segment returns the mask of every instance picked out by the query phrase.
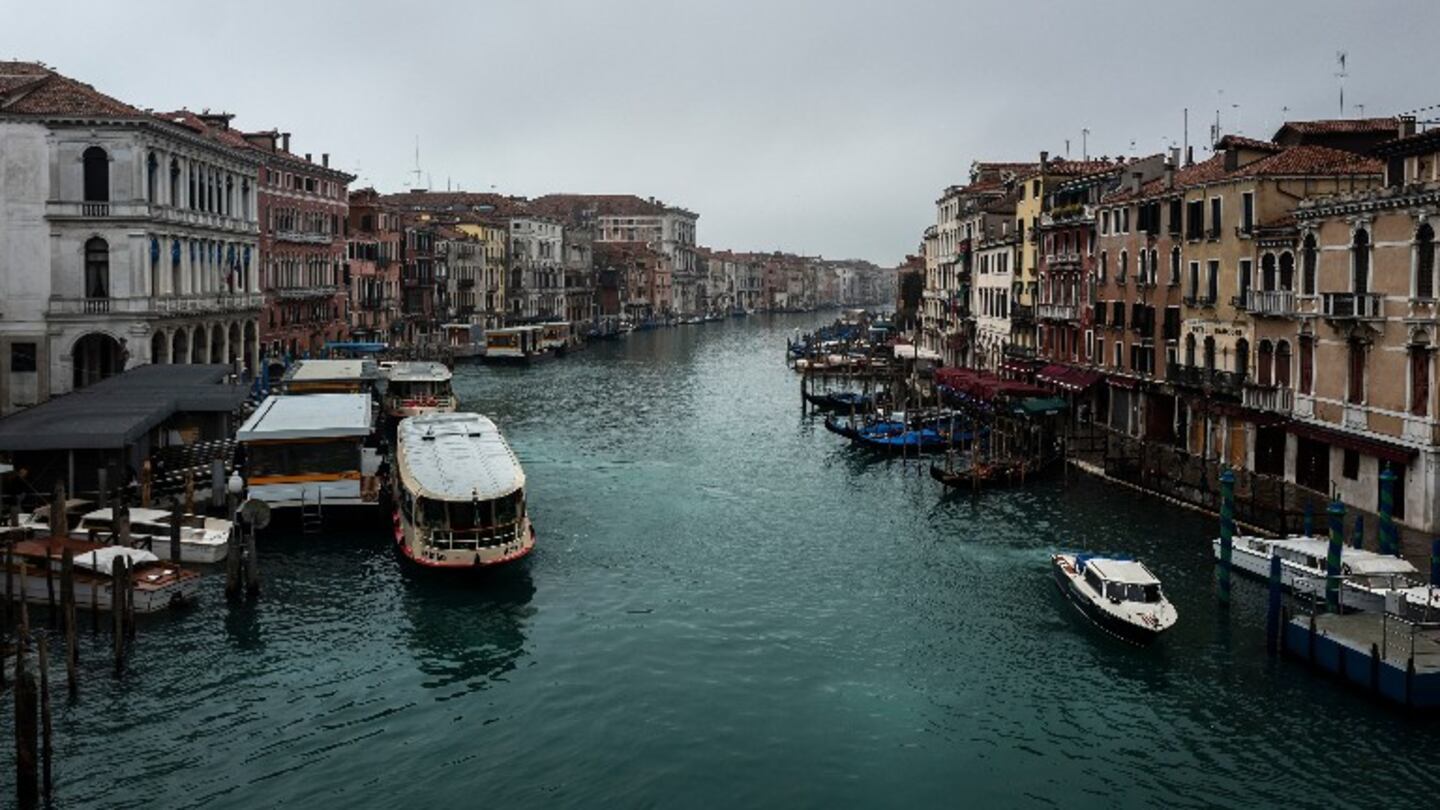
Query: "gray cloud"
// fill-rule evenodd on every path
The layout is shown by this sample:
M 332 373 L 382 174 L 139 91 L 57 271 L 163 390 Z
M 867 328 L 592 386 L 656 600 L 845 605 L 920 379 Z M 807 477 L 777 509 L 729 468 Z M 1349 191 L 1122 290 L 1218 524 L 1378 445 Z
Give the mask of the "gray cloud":
M 1373 116 L 1440 103 L 1432 78 L 1440 64 L 1431 33 L 1440 19 L 1434 2 L 1091 2 L 640 2 L 350 2 L 225 4 L 174 2 L 22 4 L 7 9 L 0 54 L 45 62 L 128 102 L 159 109 L 212 107 L 236 112 L 239 127 L 289 129 L 296 151 L 322 153 L 384 191 L 411 187 L 416 136 L 431 183 L 531 195 L 554 191 L 631 192 L 658 197 L 699 211 L 702 243 L 740 249 L 781 249 L 892 262 L 914 248 L 942 186 L 961 179 L 971 159 L 1030 159 L 1042 150 L 1079 157 L 1082 126 L 1090 128 L 1090 154 L 1152 152 L 1181 139 L 1181 109 L 1190 107 L 1190 143 L 1204 143 L 1218 107 L 1225 130 L 1266 137 L 1283 118 L 1336 115 L 1335 50 L 1351 55 L 1346 97 Z

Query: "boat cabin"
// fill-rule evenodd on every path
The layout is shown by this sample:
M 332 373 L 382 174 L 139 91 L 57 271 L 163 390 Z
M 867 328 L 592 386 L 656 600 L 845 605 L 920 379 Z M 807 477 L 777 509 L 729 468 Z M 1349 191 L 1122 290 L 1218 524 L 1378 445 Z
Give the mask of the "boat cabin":
M 456 407 L 456 400 L 451 386 L 452 372 L 443 363 L 432 361 L 395 362 L 386 373 L 386 387 L 384 400 L 386 414 L 397 419 L 432 412 L 453 412 Z
M 544 351 L 563 353 L 569 346 L 571 338 L 571 324 L 567 322 L 548 322 L 541 325 L 540 348 Z
M 487 330 L 485 337 L 485 358 L 491 360 L 524 360 L 533 358 L 544 353 L 541 343 L 543 328 L 539 326 L 520 326 Z
M 1087 584 L 1098 595 L 1113 602 L 1157 603 L 1162 601 L 1160 582 L 1142 563 L 1130 560 L 1102 559 L 1087 559 L 1082 555 L 1077 564 Z
M 311 504 L 372 506 L 378 503 L 379 487 L 377 476 L 381 460 L 378 450 L 372 445 L 374 420 L 372 400 L 368 395 L 331 393 L 302 396 L 271 396 L 266 398 L 236 434 L 244 456 L 243 470 L 250 495 L 268 503 L 272 507 L 294 507 Z
M 482 345 L 481 340 L 482 327 L 466 323 L 447 323 L 442 326 L 447 346 L 454 357 L 459 358 L 473 357 L 479 354 Z
M 373 393 L 379 375 L 378 368 L 372 359 L 307 359 L 295 362 L 285 373 L 280 384 L 280 391 L 290 395 L 321 393 Z

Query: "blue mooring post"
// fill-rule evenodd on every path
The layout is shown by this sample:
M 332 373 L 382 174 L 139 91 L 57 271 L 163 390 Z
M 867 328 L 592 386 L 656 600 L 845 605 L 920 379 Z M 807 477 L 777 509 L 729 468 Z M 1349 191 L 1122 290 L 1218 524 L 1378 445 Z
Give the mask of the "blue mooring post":
M 1379 550 L 1381 554 L 1398 556 L 1400 552 L 1397 530 L 1393 516 L 1394 506 L 1394 486 L 1396 477 L 1388 463 L 1380 474 L 1379 479 L 1381 484 L 1379 513 L 1380 527 Z
M 1230 578 L 1233 549 L 1234 521 L 1234 490 L 1235 474 L 1228 468 L 1221 472 L 1219 479 L 1221 490 L 1220 521 L 1220 563 L 1218 571 L 1219 597 L 1222 604 L 1229 604 L 1231 595 L 1231 582 Z
M 1355 521 L 1355 525 L 1354 532 L 1351 543 L 1353 548 L 1360 549 L 1364 549 L 1364 520 L 1363 515 L 1357 514 Z
M 1344 505 L 1337 499 L 1331 502 L 1328 508 L 1330 536 L 1326 564 L 1326 573 L 1325 592 L 1327 608 L 1330 612 L 1339 613 L 1341 582 L 1340 577 L 1343 546 L 1343 522 L 1345 511 Z
M 1278 641 L 1281 630 L 1282 578 L 1281 558 L 1277 555 L 1272 555 L 1270 561 L 1266 626 L 1266 638 L 1267 652 L 1271 655 L 1275 655 L 1278 651 Z
M 1303 518 L 1302 535 L 1308 537 L 1313 536 L 1313 504 L 1307 501 L 1305 505 Z
M 1432 587 L 1440 587 L 1440 538 L 1432 539 L 1430 562 L 1430 583 Z

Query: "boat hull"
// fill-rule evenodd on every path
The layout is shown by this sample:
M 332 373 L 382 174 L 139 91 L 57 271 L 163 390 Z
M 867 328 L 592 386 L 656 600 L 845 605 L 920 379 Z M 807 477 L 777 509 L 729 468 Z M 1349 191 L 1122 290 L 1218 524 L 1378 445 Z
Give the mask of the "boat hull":
M 1074 578 L 1065 571 L 1058 556 L 1052 560 L 1052 569 L 1054 580 L 1063 597 L 1093 624 L 1105 632 L 1124 641 L 1141 646 L 1153 644 L 1164 631 L 1129 622 L 1105 610 L 1080 591 Z
M 461 571 L 492 568 L 521 560 L 533 551 L 536 535 L 533 525 L 526 518 L 519 538 L 502 544 L 480 547 L 468 551 L 429 549 L 419 537 L 415 528 L 408 523 L 400 509 L 396 508 L 391 515 L 397 549 L 403 558 L 416 566 L 431 570 Z
M 1323 597 L 1325 590 L 1325 575 L 1289 560 L 1281 559 L 1281 584 L 1286 591 L 1304 596 Z M 1343 609 L 1370 612 L 1384 612 L 1388 590 L 1365 587 L 1349 582 L 1343 582 L 1341 600 Z M 1268 582 L 1270 565 L 1269 557 L 1247 547 L 1237 539 L 1232 546 L 1231 564 L 1232 570 Z M 1216 537 L 1212 542 L 1212 551 L 1216 562 L 1220 560 L 1220 540 Z

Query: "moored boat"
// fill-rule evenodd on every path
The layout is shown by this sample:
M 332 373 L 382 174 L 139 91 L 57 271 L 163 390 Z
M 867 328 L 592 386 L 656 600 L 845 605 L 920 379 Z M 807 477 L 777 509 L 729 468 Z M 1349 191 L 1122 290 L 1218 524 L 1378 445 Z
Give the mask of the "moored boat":
M 14 592 L 31 604 L 49 604 L 60 573 L 64 552 L 67 548 L 73 553 L 75 602 L 82 609 L 93 604 L 101 610 L 110 610 L 113 603 L 115 565 L 122 557 L 130 567 L 134 608 L 136 613 L 153 613 L 195 599 L 199 591 L 200 575 L 170 562 L 162 561 L 153 553 L 140 549 L 109 545 L 68 538 L 50 536 L 18 541 L 11 546 L 11 563 L 7 574 L 14 577 Z
M 1264 579 L 1269 578 L 1270 558 L 1278 555 L 1281 559 L 1282 587 L 1296 593 L 1315 596 L 1325 593 L 1329 540 L 1317 537 L 1293 536 L 1282 538 L 1266 538 L 1254 536 L 1239 536 L 1232 539 L 1231 565 L 1234 570 Z M 1412 588 L 1420 582 L 1419 571 L 1407 560 L 1366 550 L 1342 546 L 1340 573 L 1342 580 L 1341 606 L 1351 609 L 1376 612 L 1384 611 L 1388 592 Z M 1212 551 L 1216 560 L 1220 559 L 1221 550 L 1219 537 L 1212 540 Z
M 488 363 L 524 363 L 548 357 L 553 353 L 544 346 L 543 337 L 544 329 L 537 325 L 500 328 L 487 330 L 485 337 L 485 349 L 481 359 Z
M 180 519 L 180 562 L 205 564 L 216 563 L 225 560 L 232 523 L 222 518 L 181 514 Z M 170 539 L 173 514 L 162 509 L 129 508 L 131 545 L 148 549 L 162 559 L 170 559 Z M 88 540 L 92 529 L 101 537 L 108 537 L 116 531 L 114 511 L 108 508 L 93 511 L 83 516 L 70 534 L 73 538 Z
M 842 391 L 815 394 L 807 391 L 804 395 L 806 400 L 818 409 L 841 412 L 866 412 L 873 409 L 874 402 L 872 397 L 866 394 L 854 392 Z
M 932 464 L 930 472 L 932 478 L 947 486 L 960 489 L 973 488 L 1001 488 L 1024 485 L 1027 478 L 1032 479 L 1043 470 L 1027 459 L 1005 459 L 1001 460 L 973 460 L 953 468 L 948 468 L 944 465 Z
M 440 569 L 471 569 L 496 565 L 520 559 L 532 551 L 536 535 L 528 516 L 523 468 L 498 428 L 489 418 L 475 413 L 429 414 L 406 419 L 397 427 L 394 530 L 396 543 L 404 557 L 424 567 Z
M 298 507 L 304 510 L 323 511 L 325 506 L 371 506 L 379 504 L 381 456 L 375 446 L 373 402 L 367 394 L 313 394 L 305 396 L 268 396 L 237 432 L 237 440 L 244 452 L 244 478 L 250 496 L 266 502 L 272 508 Z
M 1051 556 L 1053 576 L 1062 594 L 1093 623 L 1111 635 L 1136 644 L 1149 644 L 1175 624 L 1179 615 L 1163 593 L 1159 581 L 1140 561 L 1087 554 L 1059 554 Z
M 386 379 L 384 407 L 387 416 L 397 419 L 429 413 L 455 412 L 457 402 L 451 386 L 452 372 L 443 363 L 432 361 L 397 362 L 385 372 Z

